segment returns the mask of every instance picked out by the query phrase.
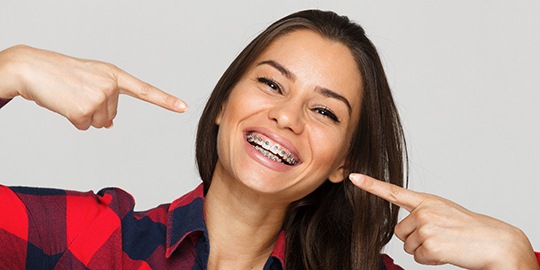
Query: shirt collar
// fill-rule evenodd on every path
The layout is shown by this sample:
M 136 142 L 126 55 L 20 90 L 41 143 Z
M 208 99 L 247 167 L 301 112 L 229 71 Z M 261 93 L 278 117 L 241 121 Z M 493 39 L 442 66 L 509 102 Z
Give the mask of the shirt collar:
M 201 235 L 207 235 L 207 230 L 204 217 L 204 210 L 203 206 L 204 200 L 204 186 L 201 184 L 190 192 L 172 202 L 169 208 L 167 218 L 166 251 L 166 258 L 169 258 L 183 241 L 193 241 L 194 244 Z M 283 269 L 285 265 L 285 255 L 286 241 L 285 232 L 282 230 L 279 234 L 271 256 L 276 259 L 281 263 Z
M 286 241 L 286 235 L 284 230 L 282 230 L 279 234 L 276 243 L 272 252 L 271 256 L 279 260 L 283 270 L 285 267 L 285 261 Z
M 172 202 L 168 211 L 166 228 L 167 226 L 166 243 L 166 258 L 169 258 L 181 243 L 189 240 L 195 242 L 200 235 L 205 233 L 207 229 L 204 219 L 204 215 L 203 204 L 204 200 L 203 191 L 203 186 L 201 183 L 197 188 Z

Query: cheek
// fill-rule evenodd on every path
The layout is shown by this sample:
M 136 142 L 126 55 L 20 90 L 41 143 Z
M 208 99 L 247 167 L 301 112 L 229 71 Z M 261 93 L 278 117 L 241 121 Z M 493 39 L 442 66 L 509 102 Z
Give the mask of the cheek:
M 223 130 L 222 126 L 221 125 L 218 131 L 216 145 L 218 156 L 218 158 L 221 160 L 224 156 L 225 158 L 224 151 L 224 150 L 227 146 L 227 136 L 224 136 L 227 132 Z
M 326 164 L 334 167 L 340 164 L 346 154 L 347 146 L 346 139 L 347 141 L 346 135 L 342 132 L 336 130 L 332 132 L 328 132 L 327 130 L 316 129 L 312 131 L 313 136 L 312 136 L 310 144 L 312 145 L 312 151 L 314 158 L 319 161 L 317 163 L 325 165 Z
M 217 115 L 215 121 L 216 125 L 220 125 L 220 132 L 222 129 L 222 125 L 224 128 L 228 128 L 230 124 L 236 119 L 240 117 L 241 112 L 240 108 L 242 107 L 239 105 L 246 101 L 241 100 L 241 95 L 237 95 L 238 89 L 233 89 L 230 94 L 226 101 L 222 106 L 220 111 Z

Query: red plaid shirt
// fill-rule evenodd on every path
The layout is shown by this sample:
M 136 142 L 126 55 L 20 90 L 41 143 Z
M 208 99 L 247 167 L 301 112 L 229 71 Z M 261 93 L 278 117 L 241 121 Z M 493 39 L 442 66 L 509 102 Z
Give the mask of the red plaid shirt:
M 203 186 L 201 185 L 193 191 L 169 204 L 162 205 L 146 212 L 133 212 L 134 201 L 131 195 L 118 188 L 103 189 L 98 194 L 42 188 L 10 187 L 0 186 L 0 236 L 0 269 L 207 269 L 209 245 L 207 232 L 203 214 Z M 281 232 L 271 255 L 266 262 L 264 269 L 283 269 L 285 244 L 285 233 Z
M 0 98 L 0 108 L 1 108 L 11 100 L 9 99 L 4 99 Z
M 206 269 L 209 255 L 209 242 L 203 212 L 203 184 L 170 204 L 165 204 L 144 212 L 133 212 L 134 200 L 130 194 L 118 188 L 106 188 L 95 194 L 91 192 L 79 192 L 44 188 L 10 187 L 0 186 L 0 217 L 5 217 L 0 220 L 0 269 Z M 285 234 L 283 230 L 279 235 L 272 253 L 264 266 L 264 270 L 280 270 L 284 268 Z M 392 259 L 386 255 L 382 255 L 381 269 L 398 270 L 402 268 L 393 264 Z

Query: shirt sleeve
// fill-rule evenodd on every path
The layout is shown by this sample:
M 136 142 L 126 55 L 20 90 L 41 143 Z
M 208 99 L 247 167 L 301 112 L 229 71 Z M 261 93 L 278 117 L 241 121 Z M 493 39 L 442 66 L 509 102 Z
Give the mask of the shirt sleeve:
M 134 203 L 130 195 L 120 189 L 110 189 L 96 194 L 92 192 L 80 192 L 43 188 L 13 187 L 0 186 L 0 269 L 52 269 L 59 265 L 70 265 L 70 268 L 81 269 L 88 268 L 97 261 L 103 262 L 105 260 L 111 265 L 117 265 L 113 269 L 120 269 L 118 262 L 113 261 L 123 258 L 117 253 L 122 251 L 119 209 L 124 207 L 132 211 Z
M 0 246 L 0 269 L 25 269 L 26 261 L 26 257 L 28 246 L 28 216 L 24 205 L 15 193 L 8 188 L 0 185 L 0 242 L 2 243 Z
M 536 257 L 539 264 L 540 266 L 540 252 L 535 252 Z
M 0 108 L 1 108 L 8 103 L 11 99 L 4 99 L 0 98 Z
M 384 268 L 380 268 L 382 269 L 391 270 L 404 270 L 402 267 L 394 263 L 393 259 L 389 256 L 386 254 L 381 254 L 381 258 L 383 263 Z

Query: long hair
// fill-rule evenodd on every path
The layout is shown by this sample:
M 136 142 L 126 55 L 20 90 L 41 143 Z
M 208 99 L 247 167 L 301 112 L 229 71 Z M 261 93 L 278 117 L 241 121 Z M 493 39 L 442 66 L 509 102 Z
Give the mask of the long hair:
M 406 177 L 407 155 L 403 133 L 399 117 L 384 70 L 376 49 L 360 26 L 347 18 L 328 11 L 312 10 L 304 10 L 287 16 L 272 24 L 252 41 L 236 58 L 221 77 L 214 89 L 206 105 L 199 123 L 196 142 L 196 157 L 200 175 L 207 192 L 218 159 L 217 148 L 217 139 L 218 127 L 214 121 L 233 88 L 248 68 L 270 43 L 279 37 L 296 30 L 305 29 L 312 30 L 326 39 L 346 45 L 353 54 L 362 77 L 362 102 L 359 122 L 353 134 L 344 167 L 345 176 L 352 172 L 360 172 L 397 185 L 402 186 Z M 397 222 L 399 208 L 354 186 L 350 181 L 345 180 L 338 183 L 327 181 L 306 197 L 294 202 L 289 206 L 283 227 L 286 233 L 286 269 L 378 269 L 380 265 L 380 252 L 392 237 L 394 228 Z

